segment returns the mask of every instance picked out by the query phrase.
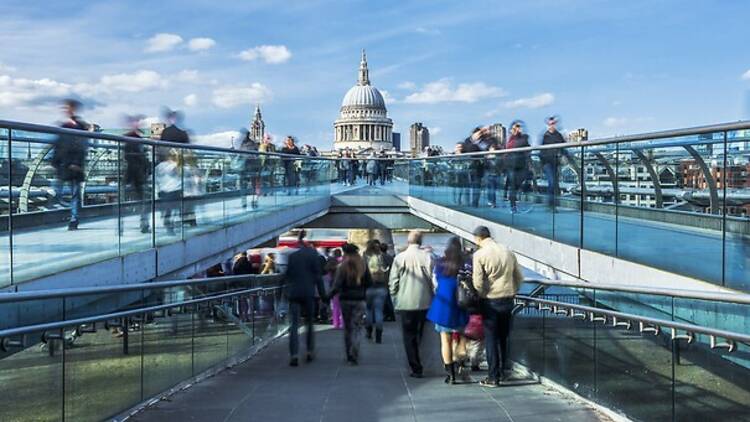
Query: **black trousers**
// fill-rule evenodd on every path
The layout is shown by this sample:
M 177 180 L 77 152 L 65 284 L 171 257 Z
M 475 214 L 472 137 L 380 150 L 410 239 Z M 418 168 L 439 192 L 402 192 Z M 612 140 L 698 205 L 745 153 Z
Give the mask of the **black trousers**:
M 420 374 L 423 372 L 423 368 L 420 357 L 419 348 L 425 326 L 427 310 L 410 310 L 408 311 L 398 311 L 401 318 L 403 340 L 408 363 L 412 372 Z
M 508 340 L 511 328 L 513 303 L 512 297 L 505 299 L 492 299 L 482 300 L 483 329 L 485 338 L 486 356 L 488 363 L 488 377 L 492 380 L 499 380 L 504 370 L 510 369 L 509 363 Z
M 314 353 L 314 331 L 313 327 L 314 315 L 314 297 L 302 299 L 290 299 L 290 316 L 289 345 L 290 357 L 297 358 L 299 351 L 299 328 L 303 313 L 308 316 L 305 321 L 306 329 L 306 349 L 308 353 Z

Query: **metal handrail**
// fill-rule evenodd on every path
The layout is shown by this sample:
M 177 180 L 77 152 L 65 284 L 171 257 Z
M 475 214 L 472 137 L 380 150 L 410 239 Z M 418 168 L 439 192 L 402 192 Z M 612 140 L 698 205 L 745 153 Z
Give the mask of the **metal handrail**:
M 164 288 L 202 284 L 207 285 L 222 282 L 241 282 L 250 281 L 254 279 L 263 280 L 280 281 L 285 277 L 281 274 L 274 274 L 270 275 L 237 275 L 218 277 L 183 280 L 176 280 L 155 282 L 123 284 L 104 286 L 87 287 L 64 289 L 54 289 L 22 292 L 0 293 L 0 304 L 6 303 L 59 298 L 124 292 L 140 290 L 150 290 Z
M 750 129 L 750 121 L 745 120 L 735 122 L 668 130 L 590 140 L 574 143 L 567 143 L 547 145 L 541 145 L 510 149 L 504 149 L 493 151 L 486 151 L 457 154 L 446 154 L 429 157 L 425 157 L 409 158 L 408 160 L 426 160 L 465 157 L 472 157 L 476 156 L 481 157 L 495 154 L 499 155 L 517 152 L 526 152 L 549 149 L 567 149 L 608 144 L 615 144 L 638 141 L 654 141 L 662 139 L 682 136 L 697 135 L 719 132 L 725 132 L 739 130 Z M 716 140 L 717 143 L 721 143 L 725 140 Z
M 750 294 L 729 292 L 709 292 L 693 290 L 679 289 L 664 289 L 652 287 L 630 286 L 602 283 L 591 283 L 572 281 L 555 280 L 531 278 L 523 282 L 546 284 L 544 285 L 577 288 L 581 288 L 597 290 L 616 291 L 639 294 L 645 294 L 661 296 L 675 297 L 687 299 L 702 300 L 750 305 Z
M 135 138 L 98 132 L 93 132 L 82 130 L 57 127 L 53 126 L 3 120 L 0 120 L 0 129 L 19 130 L 33 132 L 38 132 L 50 134 L 67 135 L 111 141 L 136 143 L 149 145 L 157 147 L 169 147 L 212 151 L 238 154 L 276 156 L 284 158 L 305 159 L 314 160 L 318 159 L 323 160 L 334 160 L 333 158 L 325 157 L 311 157 L 304 155 L 293 155 L 281 153 L 239 150 L 205 145 L 177 143 L 169 141 L 155 140 L 147 138 Z
M 691 324 L 643 316 L 587 306 L 563 302 L 537 298 L 518 294 L 515 298 L 526 303 L 533 302 L 538 304 L 550 306 L 556 309 L 572 309 L 592 313 L 596 315 L 604 315 L 613 318 L 615 322 L 625 320 L 632 322 L 638 322 L 644 328 L 650 328 L 665 327 L 676 330 L 684 331 L 687 333 L 708 335 L 712 340 L 712 344 L 716 342 L 716 338 L 722 338 L 727 340 L 750 344 L 750 335 L 746 334 L 723 330 L 710 328 Z
M 72 326 L 77 326 L 96 322 L 122 318 L 144 313 L 155 312 L 172 308 L 206 302 L 263 291 L 277 290 L 284 287 L 283 285 L 268 287 L 259 287 L 195 299 L 185 300 L 185 301 L 146 307 L 80 318 L 53 322 L 36 324 L 0 330 L 0 344 L 2 343 L 2 339 L 32 333 L 50 331 Z

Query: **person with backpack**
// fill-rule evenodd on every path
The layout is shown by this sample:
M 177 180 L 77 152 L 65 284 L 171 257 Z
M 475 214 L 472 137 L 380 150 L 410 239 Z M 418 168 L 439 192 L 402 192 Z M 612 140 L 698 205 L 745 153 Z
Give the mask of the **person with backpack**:
M 436 283 L 435 294 L 427 314 L 427 319 L 433 322 L 436 330 L 440 335 L 441 345 L 441 353 L 446 373 L 445 383 L 456 384 L 456 361 L 453 351 L 455 346 L 454 335 L 462 332 L 468 321 L 468 313 L 459 307 L 457 295 L 458 287 L 458 281 L 457 277 L 465 262 L 460 241 L 457 237 L 451 237 L 449 241 L 443 256 L 436 264 L 434 274 L 434 282 Z
M 380 242 L 376 239 L 372 239 L 367 242 L 367 246 L 363 257 L 366 264 L 372 280 L 372 286 L 366 291 L 367 313 L 367 323 L 366 327 L 368 339 L 372 339 L 373 327 L 375 332 L 375 342 L 379 344 L 382 343 L 382 339 L 384 315 L 384 309 L 387 295 L 388 275 L 389 267 L 382 252 Z
M 364 319 L 366 311 L 366 291 L 373 285 L 368 268 L 359 254 L 357 246 L 348 243 L 343 245 L 344 259 L 337 270 L 334 279 L 333 288 L 329 293 L 329 297 L 338 294 L 341 306 L 344 322 L 344 336 L 347 361 L 352 365 L 359 365 L 359 353 Z

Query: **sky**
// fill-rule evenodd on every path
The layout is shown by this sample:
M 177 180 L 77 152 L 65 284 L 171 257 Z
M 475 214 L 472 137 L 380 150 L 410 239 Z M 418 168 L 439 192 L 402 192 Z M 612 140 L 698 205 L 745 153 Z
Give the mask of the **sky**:
M 87 106 L 82 117 L 105 128 L 121 127 L 122 114 L 139 113 L 156 122 L 164 105 L 185 111 L 184 125 L 195 134 L 196 142 L 229 147 L 236 130 L 249 125 L 256 102 L 261 104 L 267 131 L 276 136 L 295 135 L 301 143 L 331 149 L 333 128 L 345 92 L 356 83 L 361 48 L 367 50 L 371 83 L 383 92 L 394 128 L 408 144 L 408 125 L 422 121 L 430 130 L 433 143 L 448 147 L 467 136 L 474 126 L 522 119 L 534 138 L 544 130 L 544 117 L 558 114 L 564 131 L 584 127 L 595 138 L 750 119 L 750 57 L 748 53 L 750 2 L 738 0 L 712 1 L 599 1 L 595 0 L 513 1 L 279 1 L 166 0 L 162 1 L 79 1 L 39 2 L 4 0 L 0 17 L 0 119 L 52 124 L 60 119 L 58 100 L 72 95 L 82 99 Z

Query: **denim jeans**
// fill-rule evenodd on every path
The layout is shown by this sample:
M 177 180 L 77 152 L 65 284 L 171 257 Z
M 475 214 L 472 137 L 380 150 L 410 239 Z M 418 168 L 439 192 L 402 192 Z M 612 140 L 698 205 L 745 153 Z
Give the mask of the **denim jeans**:
M 493 206 L 497 205 L 496 202 L 496 195 L 499 185 L 499 175 L 493 174 L 487 174 L 487 190 L 488 202 Z
M 508 339 L 511 329 L 513 302 L 512 298 L 505 299 L 483 299 L 481 303 L 483 322 L 483 329 L 485 337 L 486 356 L 488 364 L 488 377 L 494 381 L 501 379 L 502 371 L 510 369 L 509 364 L 509 356 Z
M 314 311 L 314 297 L 301 300 L 290 300 L 290 318 L 289 345 L 290 357 L 297 358 L 299 351 L 299 329 L 300 321 L 303 311 L 308 317 L 306 321 L 306 348 L 308 353 L 314 353 L 314 331 L 313 327 Z
M 372 287 L 366 290 L 367 316 L 367 326 L 370 330 L 374 325 L 377 330 L 382 330 L 383 328 L 384 310 L 386 298 L 388 293 L 386 287 Z
M 548 184 L 547 191 L 547 200 L 549 206 L 552 207 L 555 205 L 555 196 L 559 190 L 558 173 L 558 168 L 557 164 L 553 163 L 547 163 L 543 165 L 543 171 Z
M 69 185 L 71 193 L 71 198 L 70 203 L 71 213 L 70 222 L 78 222 L 79 211 L 81 204 L 81 193 L 82 183 L 75 181 L 64 181 L 59 179 L 55 179 L 53 189 L 55 190 L 57 202 L 63 204 L 62 199 L 62 193 L 64 186 Z

